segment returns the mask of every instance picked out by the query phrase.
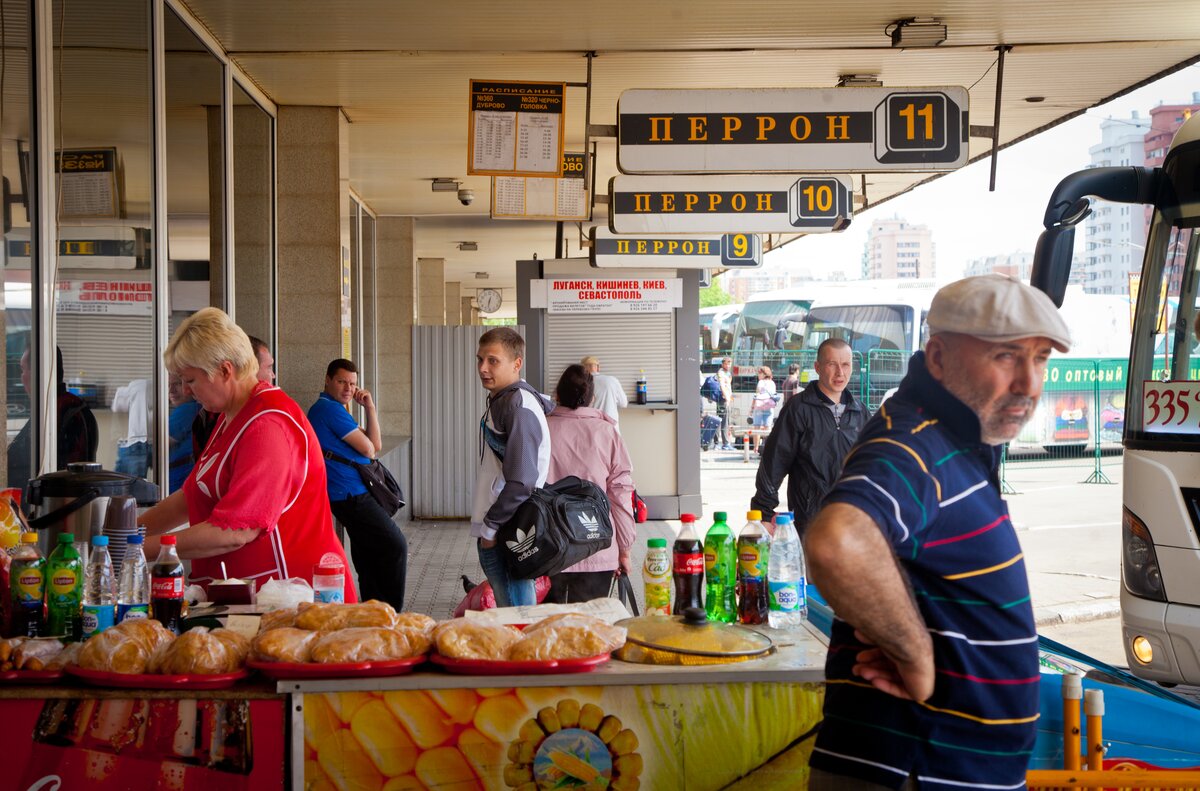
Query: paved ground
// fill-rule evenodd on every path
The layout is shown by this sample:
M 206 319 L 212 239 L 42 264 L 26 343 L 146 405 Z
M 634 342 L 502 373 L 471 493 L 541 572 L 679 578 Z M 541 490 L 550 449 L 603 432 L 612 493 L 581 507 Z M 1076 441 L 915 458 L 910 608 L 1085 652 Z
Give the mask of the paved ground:
M 1085 463 L 1041 460 L 1008 464 L 1006 480 L 1017 492 L 1006 498 L 1026 554 L 1034 605 L 1041 633 L 1113 664 L 1124 666 L 1118 614 L 1121 474 L 1120 457 L 1105 458 L 1103 468 L 1113 484 L 1082 484 L 1092 468 Z M 413 522 L 404 528 L 411 547 L 407 607 L 439 617 L 447 617 L 463 596 L 461 574 L 478 581 L 483 578 L 465 522 Z M 709 524 L 712 511 L 726 510 L 735 528 L 741 524 L 753 492 L 757 462 L 744 463 L 740 452 L 705 451 L 702 461 L 703 524 Z M 678 529 L 678 521 L 641 524 L 633 561 L 640 567 L 647 537 L 672 537 Z

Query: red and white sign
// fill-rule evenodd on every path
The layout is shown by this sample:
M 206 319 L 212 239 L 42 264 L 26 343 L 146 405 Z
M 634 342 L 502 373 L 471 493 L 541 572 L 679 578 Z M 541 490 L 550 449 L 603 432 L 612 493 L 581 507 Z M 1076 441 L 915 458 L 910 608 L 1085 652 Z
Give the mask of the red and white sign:
M 611 278 L 566 278 L 539 280 L 531 282 L 531 307 L 545 309 L 548 313 L 571 314 L 606 313 L 656 313 L 669 312 L 682 306 L 682 279 L 646 277 L 615 277 Z
M 1163 382 L 1150 380 L 1143 383 L 1143 401 L 1142 405 L 1144 430 L 1149 433 L 1200 434 L 1200 381 L 1173 381 Z
M 148 281 L 141 281 L 88 279 L 84 280 L 64 280 L 59 282 L 57 290 L 57 309 L 58 313 L 105 315 L 130 315 L 151 316 L 153 311 L 153 284 Z

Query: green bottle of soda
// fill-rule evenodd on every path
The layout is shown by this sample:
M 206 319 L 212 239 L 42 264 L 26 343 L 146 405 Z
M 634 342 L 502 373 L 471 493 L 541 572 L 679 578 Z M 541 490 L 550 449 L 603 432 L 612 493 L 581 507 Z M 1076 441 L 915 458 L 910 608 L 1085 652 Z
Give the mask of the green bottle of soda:
M 63 533 L 58 536 L 57 545 L 50 555 L 47 564 L 46 596 L 47 600 L 47 633 L 68 642 L 77 641 L 80 636 L 83 581 L 83 569 L 81 556 L 74 546 L 74 534 Z
M 735 586 L 736 582 L 736 557 L 735 540 L 727 522 L 727 512 L 715 512 L 713 525 L 707 533 L 704 544 L 705 576 L 705 608 L 708 620 L 732 624 L 736 618 Z

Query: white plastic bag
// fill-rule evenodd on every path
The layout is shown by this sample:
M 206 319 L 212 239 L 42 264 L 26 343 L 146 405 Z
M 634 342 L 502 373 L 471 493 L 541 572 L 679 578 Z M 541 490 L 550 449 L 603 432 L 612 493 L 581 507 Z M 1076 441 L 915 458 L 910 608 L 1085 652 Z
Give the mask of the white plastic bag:
M 294 577 L 287 580 L 269 580 L 258 591 L 256 600 L 257 606 L 266 611 L 280 609 L 293 608 L 302 603 L 312 603 L 314 599 L 314 591 L 306 580 Z

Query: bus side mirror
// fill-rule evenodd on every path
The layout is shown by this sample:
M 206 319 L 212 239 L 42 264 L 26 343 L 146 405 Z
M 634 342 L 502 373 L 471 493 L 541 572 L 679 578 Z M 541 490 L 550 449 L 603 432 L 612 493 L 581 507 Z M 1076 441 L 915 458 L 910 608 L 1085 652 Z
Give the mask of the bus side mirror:
M 1065 297 L 1065 293 L 1070 274 L 1075 230 L 1073 226 L 1057 226 L 1043 231 L 1039 237 L 1035 249 L 1030 281 L 1031 285 L 1041 290 L 1049 296 L 1056 306 L 1061 307 Z

